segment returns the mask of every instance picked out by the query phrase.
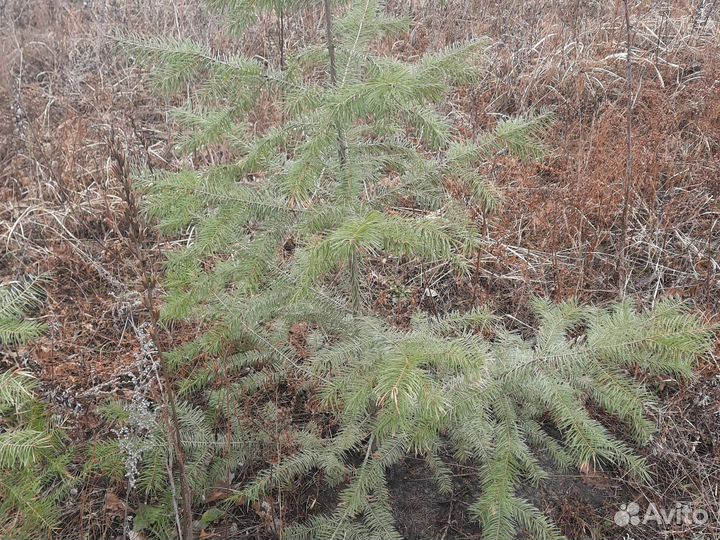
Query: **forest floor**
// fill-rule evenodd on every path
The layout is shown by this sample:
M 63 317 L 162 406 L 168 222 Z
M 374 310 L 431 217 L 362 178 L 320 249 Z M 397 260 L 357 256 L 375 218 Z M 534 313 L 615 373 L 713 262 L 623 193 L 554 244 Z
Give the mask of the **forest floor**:
M 645 306 L 668 294 L 683 297 L 712 322 L 720 321 L 720 10 L 713 2 L 631 2 L 633 29 L 630 145 L 626 137 L 628 114 L 627 57 L 622 2 L 476 0 L 447 3 L 389 2 L 388 9 L 413 16 L 413 33 L 391 45 L 393 52 L 409 57 L 468 36 L 486 35 L 492 40 L 482 81 L 455 98 L 466 118 L 463 129 L 472 134 L 491 127 L 498 117 L 548 109 L 557 117 L 546 142 L 552 153 L 542 164 L 527 164 L 500 155 L 486 170 L 503 191 L 504 205 L 488 225 L 492 241 L 480 258 L 472 288 L 460 291 L 450 275 L 418 279 L 416 268 L 398 268 L 389 276 L 372 276 L 376 310 L 402 326 L 417 309 L 485 305 L 505 318 L 509 326 L 522 330 L 532 325 L 527 302 L 534 296 L 602 303 L 617 298 L 619 288 Z M 212 162 L 223 157 L 209 152 L 182 159 L 173 152 L 177 134 L 164 113 L 171 100 L 153 94 L 142 71 L 114 52 L 107 36 L 115 32 L 184 35 L 208 39 L 219 52 L 236 46 L 193 1 L 113 2 L 109 0 L 0 1 L 0 279 L 4 284 L 28 274 L 50 273 L 43 318 L 50 328 L 46 336 L 24 349 L 0 351 L 0 368 L 26 368 L 41 380 L 43 395 L 76 441 L 106 436 L 96 407 L 110 397 L 129 399 L 130 379 L 140 348 L 136 327 L 142 316 L 139 267 L 123 228 L 121 187 L 109 172 L 109 140 L 118 139 L 133 166 L 169 169 Z M 648 458 L 656 478 L 652 488 L 601 472 L 554 473 L 539 489 L 524 494 L 552 516 L 571 538 L 687 538 L 720 536 L 720 367 L 717 354 L 699 366 L 694 381 L 650 380 L 661 398 L 654 417 L 659 430 L 651 446 L 637 450 Z M 407 538 L 474 538 L 478 531 L 463 517 L 463 499 L 477 488 L 458 470 L 456 500 L 437 500 L 423 469 L 409 460 L 393 474 L 391 486 L 400 528 Z M 709 512 L 709 524 L 647 525 L 626 530 L 613 524 L 614 513 L 633 500 L 644 510 L 651 503 L 669 509 L 680 503 Z M 105 492 L 113 486 L 88 486 L 68 531 L 93 529 L 97 538 L 108 532 L 118 517 Z M 620 284 L 616 267 L 628 154 L 633 158 L 627 227 L 627 277 Z M 273 20 L 267 20 L 266 30 L 243 41 L 242 47 L 262 56 L 272 49 Z M 162 254 L 184 240 L 155 237 L 147 249 L 161 272 Z M 195 328 L 178 326 L 164 336 L 169 348 L 195 336 Z M 304 39 L 301 30 L 287 42 Z M 316 32 L 310 19 L 304 32 Z

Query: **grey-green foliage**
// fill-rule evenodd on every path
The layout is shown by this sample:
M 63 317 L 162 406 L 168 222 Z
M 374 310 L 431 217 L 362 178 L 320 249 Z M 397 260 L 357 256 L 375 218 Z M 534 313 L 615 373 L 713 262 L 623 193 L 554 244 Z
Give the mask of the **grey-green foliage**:
M 184 448 L 188 478 L 193 488 L 194 504 L 201 505 L 211 488 L 227 483 L 233 472 L 247 460 L 247 455 L 252 449 L 251 443 L 239 435 L 248 427 L 230 421 L 222 434 L 216 433 L 213 427 L 213 417 L 194 406 L 182 402 L 178 408 L 181 440 Z M 172 447 L 168 445 L 167 425 L 157 412 L 148 420 L 147 433 L 142 440 L 124 442 L 137 442 L 131 446 L 142 450 L 142 467 L 135 481 L 135 489 L 142 499 L 153 501 L 153 505 L 142 506 L 134 520 L 134 530 L 151 534 L 153 538 L 172 538 L 176 536 L 175 520 L 172 501 L 173 487 L 170 483 L 168 473 L 171 462 Z M 97 474 L 105 474 L 109 471 L 116 480 L 122 478 L 126 471 L 117 440 L 96 445 L 90 456 L 93 461 L 91 467 Z M 119 403 L 110 403 L 103 408 L 104 415 L 108 420 L 124 422 L 129 412 Z M 125 433 L 123 437 L 137 437 L 138 435 Z
M 651 312 L 641 312 L 628 302 L 604 310 L 539 302 L 534 305 L 540 323 L 534 344 L 504 329 L 486 312 L 452 313 L 431 321 L 418 316 L 410 329 L 395 329 L 370 311 L 366 277 L 376 257 L 444 265 L 461 275 L 468 272 L 483 234 L 469 216 L 468 205 L 490 214 L 500 202 L 497 189 L 481 173 L 483 164 L 502 150 L 524 159 L 541 157 L 545 149 L 539 138 L 550 119 L 546 114 L 500 121 L 494 131 L 464 138 L 456 128 L 459 113 L 447 106 L 454 87 L 478 83 L 484 41 L 461 42 L 408 63 L 375 51 L 380 38 L 405 33 L 408 22 L 387 17 L 379 0 L 359 0 L 335 20 L 336 81 L 331 81 L 328 50 L 320 42 L 288 55 L 285 67 L 236 54 L 219 58 L 208 46 L 166 38 L 148 41 L 129 35 L 120 40 L 138 60 L 149 64 L 155 85 L 166 91 L 191 88 L 189 100 L 176 116 L 189 130 L 183 148 L 195 151 L 225 142 L 236 154 L 216 167 L 150 175 L 145 184 L 149 213 L 168 234 L 192 232 L 187 248 L 168 257 L 164 321 L 197 320 L 209 331 L 168 356 L 173 366 L 191 373 L 179 383 L 181 395 L 205 397 L 206 411 L 183 406 L 183 419 L 202 440 L 187 440 L 196 497 L 220 478 L 210 473 L 215 465 L 225 474 L 253 471 L 279 415 L 272 405 L 261 406 L 263 391 L 291 381 L 309 392 L 314 404 L 334 419 L 332 431 L 306 418 L 282 427 L 290 434 L 292 452 L 277 464 L 234 486 L 233 502 L 258 502 L 276 490 L 291 489 L 311 474 L 340 489 L 337 510 L 286 530 L 284 539 L 398 538 L 389 505 L 386 471 L 409 454 L 423 455 L 443 495 L 452 491 L 452 473 L 445 456 L 478 464 L 482 496 L 469 507 L 487 538 L 509 539 L 522 529 L 537 538 L 558 538 L 558 529 L 515 490 L 521 482 L 539 483 L 545 476 L 538 455 L 545 454 L 563 469 L 579 466 L 616 467 L 644 480 L 649 472 L 629 445 L 615 438 L 588 410 L 591 405 L 603 408 L 625 424 L 637 443 L 647 443 L 653 428 L 646 415 L 652 396 L 628 375 L 628 367 L 639 365 L 652 374 L 690 375 L 691 363 L 708 349 L 710 338 L 705 326 L 677 303 L 665 302 Z M 146 455 L 143 489 L 168 508 L 165 457 L 159 449 Z M 273 2 L 212 0 L 212 7 L 226 11 L 232 26 L 245 8 L 276 8 Z M 238 404 L 253 394 L 263 427 L 238 414 Z M 292 344 L 292 332 L 298 323 L 308 330 L 303 354 Z M 257 132 L 248 115 L 254 111 L 278 120 Z M 458 201 L 447 190 L 447 181 L 463 184 L 471 197 Z M 155 533 L 161 536 L 173 527 L 167 518 Z M 547 421 L 560 430 L 560 439 L 548 434 Z
M 44 331 L 44 325 L 34 320 L 27 318 L 27 312 L 40 304 L 44 292 L 41 285 L 44 278 L 39 277 L 31 279 L 26 279 L 20 282 L 5 286 L 0 286 L 0 343 L 9 346 L 19 345 L 39 336 Z
M 308 366 L 325 382 L 320 390 L 324 404 L 338 415 L 343 430 L 324 445 L 324 452 L 314 452 L 302 472 L 323 468 L 348 456 L 348 449 L 359 449 L 371 457 L 359 467 L 345 464 L 342 473 L 335 472 L 327 478 L 352 478 L 341 494 L 337 512 L 330 516 L 319 517 L 286 533 L 294 538 L 388 538 L 392 530 L 390 521 L 370 522 L 378 511 L 371 506 L 386 500 L 385 471 L 407 454 L 424 455 L 442 493 L 452 489 L 452 482 L 442 457 L 450 451 L 456 461 L 478 463 L 482 495 L 470 508 L 470 513 L 480 521 L 486 538 L 513 538 L 519 528 L 538 538 L 557 538 L 560 534 L 550 521 L 515 493 L 520 483 L 539 484 L 546 476 L 539 459 L 545 455 L 561 470 L 584 466 L 624 470 L 638 480 L 647 480 L 650 472 L 628 443 L 617 440 L 588 410 L 593 406 L 603 408 L 623 424 L 636 444 L 648 443 L 654 429 L 646 415 L 654 400 L 649 392 L 627 374 L 629 368 L 640 365 L 652 375 L 690 376 L 693 361 L 711 347 L 711 336 L 701 322 L 677 302 L 664 301 L 653 312 L 641 312 L 628 302 L 605 309 L 585 308 L 571 303 L 556 305 L 538 300 L 534 305 L 540 326 L 534 343 L 496 327 L 491 341 L 479 337 L 479 328 L 490 329 L 487 315 L 477 311 L 462 317 L 452 313 L 439 321 L 418 319 L 411 331 L 396 331 L 371 318 L 355 319 L 352 331 L 320 348 Z M 247 486 L 241 496 L 253 498 L 265 494 L 266 480 Z M 545 426 L 551 421 L 563 437 L 552 437 Z M 279 468 L 269 476 L 288 474 Z
M 74 481 L 68 473 L 68 467 L 73 458 L 73 452 L 64 445 L 62 433 L 52 422 L 45 405 L 35 398 L 37 384 L 32 374 L 16 369 L 9 369 L 0 374 L 0 536 L 4 538 L 35 538 L 51 534 L 59 522 L 59 503 L 65 499 Z M 40 304 L 44 293 L 41 285 L 45 277 L 24 280 L 8 287 L 0 288 L 0 345 L 17 346 L 39 336 L 44 331 L 44 325 L 27 317 L 27 312 Z
M 4 538 L 35 538 L 47 535 L 59 524 L 59 504 L 67 495 L 72 483 L 67 471 L 68 466 L 72 460 L 72 453 L 64 446 L 61 432 L 54 427 L 43 404 L 33 398 L 36 387 L 34 379 L 30 374 L 17 370 L 8 370 L 0 375 L 0 535 Z
M 9 369 L 0 375 L 0 536 L 11 538 L 27 538 L 47 534 L 56 526 L 58 519 L 58 502 L 67 495 L 66 468 L 71 458 L 71 454 L 64 452 L 60 432 L 53 427 L 43 404 L 35 399 L 36 382 L 29 373 L 19 370 Z M 44 329 L 44 325 L 27 317 L 27 312 L 40 304 L 44 293 L 41 284 L 44 278 L 33 278 L 0 288 L 0 344 L 7 346 L 18 346 L 40 335 Z

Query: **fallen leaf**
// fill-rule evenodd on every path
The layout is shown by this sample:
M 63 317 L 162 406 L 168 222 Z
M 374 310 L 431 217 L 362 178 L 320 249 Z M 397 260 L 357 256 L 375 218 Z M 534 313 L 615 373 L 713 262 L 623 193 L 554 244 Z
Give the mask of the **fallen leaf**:
M 108 513 L 120 516 L 123 516 L 127 513 L 135 513 L 127 504 L 114 493 L 109 490 L 106 494 L 105 499 L 104 508 Z

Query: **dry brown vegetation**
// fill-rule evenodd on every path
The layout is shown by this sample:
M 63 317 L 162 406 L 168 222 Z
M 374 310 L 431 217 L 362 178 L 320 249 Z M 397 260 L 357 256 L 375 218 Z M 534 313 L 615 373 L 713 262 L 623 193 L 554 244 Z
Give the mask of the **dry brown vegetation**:
M 388 2 L 388 10 L 413 16 L 412 34 L 386 47 L 408 57 L 469 36 L 487 35 L 492 41 L 482 82 L 457 98 L 468 120 L 463 128 L 469 133 L 492 126 L 498 116 L 543 109 L 553 110 L 557 119 L 546 142 L 552 153 L 542 164 L 528 164 L 501 155 L 486 171 L 502 189 L 504 205 L 488 223 L 490 234 L 472 283 L 461 283 L 427 269 L 393 268 L 374 277 L 376 307 L 401 325 L 417 306 L 428 302 L 486 304 L 520 329 L 529 324 L 527 304 L 533 295 L 604 303 L 624 293 L 649 306 L 667 294 L 682 296 L 717 322 L 720 299 L 720 4 L 709 1 L 629 1 L 632 22 L 632 141 L 628 147 L 625 133 L 628 111 L 626 43 L 622 2 L 579 0 Z M 220 52 L 239 46 L 193 0 L 84 0 L 6 0 L 0 3 L 0 242 L 0 278 L 6 283 L 26 274 L 52 273 L 44 317 L 51 331 L 37 343 L 18 351 L 0 351 L 2 367 L 22 366 L 42 380 L 44 396 L 78 440 L 98 436 L 97 404 L 109 396 L 128 397 L 127 372 L 134 364 L 140 345 L 135 326 L 142 317 L 139 267 L 129 243 L 120 186 L 109 170 L 109 140 L 117 136 L 133 166 L 174 169 L 181 164 L 173 148 L 177 135 L 164 114 L 167 102 L 149 91 L 142 71 L 114 53 L 107 34 L 117 31 L 187 35 L 207 40 Z M 536 497 L 571 537 L 602 538 L 623 533 L 607 527 L 619 505 L 634 499 L 672 506 L 675 501 L 691 501 L 716 517 L 720 472 L 720 366 L 710 357 L 691 384 L 679 386 L 673 381 L 653 381 L 663 398 L 655 417 L 660 431 L 648 453 L 657 476 L 654 490 L 594 474 L 556 475 Z M 119 510 L 107 502 L 104 485 L 89 486 L 68 513 L 67 532 L 86 531 L 97 538 L 109 535 Z M 447 505 L 431 505 L 429 518 L 416 519 L 423 500 L 403 506 L 400 518 L 409 537 L 471 538 L 474 533 L 448 516 Z M 619 287 L 617 266 L 628 153 L 632 156 L 627 224 L 626 279 Z M 260 56 L 273 54 L 275 23 L 269 19 L 240 45 Z M 289 45 L 318 30 L 318 16 L 308 9 L 288 38 Z M 155 237 L 147 249 L 160 271 L 163 250 L 173 250 L 173 241 Z M 712 522 L 700 531 L 684 525 L 669 532 L 673 538 L 689 538 L 695 533 L 720 534 L 720 526 Z M 194 336 L 195 328 L 179 327 L 164 338 L 172 346 Z M 222 161 L 222 151 L 194 155 L 195 163 Z M 258 125 L 272 123 L 272 112 L 256 111 Z M 418 476 L 411 468 L 397 475 Z M 653 537 L 650 529 L 633 533 Z M 426 288 L 439 293 L 428 300 Z

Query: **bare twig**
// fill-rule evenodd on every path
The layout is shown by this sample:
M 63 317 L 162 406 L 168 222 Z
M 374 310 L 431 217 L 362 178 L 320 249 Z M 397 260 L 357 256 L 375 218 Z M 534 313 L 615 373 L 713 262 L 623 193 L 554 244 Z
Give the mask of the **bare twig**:
M 618 295 L 622 299 L 625 295 L 627 276 L 627 263 L 626 259 L 628 219 L 633 167 L 632 144 L 632 125 L 633 103 L 632 76 L 632 30 L 630 19 L 628 0 L 624 0 L 624 8 L 626 32 L 627 73 L 626 78 L 627 100 L 626 125 L 626 170 L 623 188 L 623 204 L 621 218 L 621 227 L 620 238 L 617 256 L 618 286 Z

